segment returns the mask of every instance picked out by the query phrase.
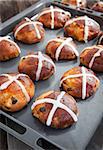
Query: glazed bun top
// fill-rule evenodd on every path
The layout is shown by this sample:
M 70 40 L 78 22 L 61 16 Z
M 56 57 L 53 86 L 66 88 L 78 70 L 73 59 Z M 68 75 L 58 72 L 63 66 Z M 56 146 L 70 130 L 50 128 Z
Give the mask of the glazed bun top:
M 42 23 L 41 23 L 37 21 L 33 21 L 26 17 L 23 22 L 20 23 L 14 30 L 14 37 L 16 38 L 18 32 L 28 25 L 33 25 L 36 31 L 38 39 L 39 38 L 41 38 L 41 36 L 38 30 L 37 25 L 41 25 L 42 27 Z
M 50 57 L 48 55 L 44 54 L 40 51 L 34 53 L 32 53 L 22 57 L 19 63 L 19 67 L 18 65 L 19 72 L 21 72 L 29 75 L 32 79 L 33 80 L 37 80 L 35 81 L 42 80 L 42 79 L 45 75 L 45 79 L 46 77 L 48 73 L 48 71 L 50 71 L 49 73 L 53 72 L 51 73 L 53 73 L 56 71 L 56 67 L 54 63 Z M 47 74 L 46 73 L 47 71 Z
M 24 18 L 21 22 L 16 25 L 13 32 L 14 32 L 14 35 L 15 39 L 19 40 L 20 41 L 25 43 L 32 44 L 38 42 L 39 42 L 43 39 L 45 34 L 45 29 L 44 31 L 43 25 L 42 23 L 38 21 L 34 21 L 26 17 L 27 18 Z
M 58 37 L 53 39 L 52 38 L 49 42 L 48 40 L 48 43 L 46 47 L 46 53 L 51 57 L 57 61 L 60 59 L 62 60 L 65 59 L 69 59 L 69 57 L 72 59 L 73 53 L 75 56 L 73 58 L 75 58 L 79 56 L 79 54 L 76 48 L 76 45 L 71 37 L 68 38 L 64 37 Z M 69 55 L 71 52 L 71 57 Z
M 59 92 L 61 91 L 50 91 L 48 92 L 43 94 L 38 98 L 37 99 L 33 104 L 31 108 L 34 116 L 36 116 L 35 113 L 36 109 L 39 113 L 39 110 L 41 110 L 41 114 L 43 113 L 44 117 L 42 119 L 42 120 L 44 119 L 46 120 L 42 121 L 42 122 L 46 121 L 45 122 L 47 126 L 53 126 L 53 128 L 55 124 L 55 128 L 57 128 L 59 128 L 61 125 L 62 123 L 62 129 L 63 128 L 65 127 L 65 122 L 62 118 L 61 115 L 64 111 L 65 115 L 63 116 L 66 117 L 68 121 L 65 121 L 67 122 L 68 122 L 68 125 L 66 125 L 67 126 L 70 125 L 75 122 L 77 122 L 78 118 L 77 120 L 78 110 L 76 104 L 76 102 L 73 97 L 67 94 L 67 93 L 63 91 Z M 44 113 L 42 111 L 42 109 L 37 110 L 37 107 L 41 106 L 42 108 L 44 103 L 46 112 L 44 110 Z M 71 119 L 71 117 L 73 121 L 72 122 L 71 124 L 69 124 L 70 121 L 71 123 Z M 46 115 L 48 117 L 46 118 L 45 117 Z M 50 107 L 52 104 L 52 108 Z M 48 113 L 47 115 L 44 114 Z M 61 120 L 60 122 L 58 121 L 60 120 Z M 59 125 L 58 126 L 58 127 L 57 126 L 57 124 Z M 64 123 L 63 125 L 63 121 L 64 122 Z M 58 123 L 56 123 L 58 122 L 60 123 Z M 39 117 L 40 119 L 40 116 Z
M 64 11 L 63 9 L 57 7 L 51 6 L 45 9 L 40 13 L 39 12 L 38 19 L 39 21 L 43 23 L 43 25 L 47 27 L 52 29 L 59 28 L 63 27 L 68 19 L 72 16 L 71 15 L 68 11 Z
M 3 36 L 5 37 L 0 37 L 0 61 L 6 61 L 11 59 L 14 58 L 18 57 L 20 55 L 21 51 L 18 45 L 13 41 L 12 40 L 10 36 Z
M 94 46 L 88 47 L 83 50 L 81 54 L 81 58 L 82 56 L 86 51 L 87 50 L 88 52 L 92 52 L 93 54 L 89 56 L 92 56 L 91 60 L 89 62 L 88 66 L 91 69 L 94 63 L 96 58 L 101 56 L 101 54 L 103 52 L 103 46 L 102 45 L 94 45 Z M 93 56 L 92 55 L 93 55 Z M 86 58 L 86 57 L 85 58 Z M 88 58 L 89 59 L 89 58 Z M 99 65 L 99 64 L 98 64 Z
M 3 36 L 1 37 L 0 35 L 0 46 L 1 48 L 0 49 L 2 48 L 1 52 L 0 53 L 4 50 L 2 49 L 6 50 L 4 49 L 8 49 L 9 52 L 10 48 L 10 47 L 7 46 L 6 48 L 6 46 L 8 43 L 13 45 L 17 50 L 20 54 L 21 52 L 21 51 L 18 45 L 13 41 L 12 40 L 10 36 Z M 1 47 L 1 44 L 3 43 L 4 41 L 5 43 L 4 47 Z M 12 48 L 11 47 L 11 49 L 12 49 Z M 7 54 L 7 51 L 6 52 Z
M 87 16 L 79 16 L 81 17 L 74 18 L 67 21 L 64 28 L 65 29 L 69 26 L 75 23 L 76 23 L 82 28 L 83 26 L 84 30 L 83 28 L 84 32 L 84 41 L 87 42 L 88 40 L 89 35 L 89 31 L 93 31 L 94 32 L 95 31 L 97 35 L 100 31 L 100 26 L 96 21 L 92 19 Z
M 78 89 L 78 93 L 77 91 L 75 97 L 82 97 L 80 98 L 85 99 L 87 96 L 88 92 L 90 92 L 90 89 L 87 93 L 87 90 L 89 86 L 89 84 L 92 89 L 95 84 L 98 88 L 97 84 L 98 86 L 100 82 L 98 78 L 97 78 L 92 70 L 88 69 L 85 67 L 77 66 L 79 67 L 75 67 L 71 69 L 66 72 L 65 72 L 60 81 L 60 84 L 61 86 L 66 84 L 66 88 L 68 85 L 69 87 L 70 88 L 73 88 L 73 90 L 70 89 L 71 90 L 69 91 L 69 89 L 68 90 L 70 93 L 69 94 L 72 92 L 75 92 L 74 88 L 75 90 L 76 87 L 76 92 Z M 77 96 L 80 91 L 81 91 L 81 95 L 80 93 L 81 96 Z M 70 95 L 74 96 L 73 93 Z M 78 88 L 79 86 L 79 90 Z
M 27 75 L 23 74 L 15 74 L 17 75 L 13 74 L 1 74 L 0 77 L 1 81 L 0 79 L 0 91 L 2 91 L 6 89 L 14 82 L 19 86 L 25 96 L 26 100 L 29 101 L 30 101 L 30 98 L 24 86 L 22 85 L 24 84 L 20 84 L 22 83 L 17 80 L 24 77 L 29 77 Z
M 35 88 L 34 84 L 31 79 L 27 75 L 23 74 L 15 73 L 4 73 L 6 74 L 1 74 L 0 77 L 0 108 L 7 111 L 12 112 L 18 111 L 25 107 L 33 97 L 35 92 Z
M 0 91 L 2 91 L 6 89 L 12 84 L 13 84 L 14 81 L 16 84 L 16 86 L 20 86 L 19 87 L 23 93 L 25 97 L 25 98 L 27 101 L 28 103 L 30 100 L 30 95 L 29 97 L 27 90 L 26 92 L 25 86 L 18 80 L 22 79 L 21 80 L 23 79 L 28 80 L 29 77 L 27 75 L 23 74 L 1 74 L 0 77 Z

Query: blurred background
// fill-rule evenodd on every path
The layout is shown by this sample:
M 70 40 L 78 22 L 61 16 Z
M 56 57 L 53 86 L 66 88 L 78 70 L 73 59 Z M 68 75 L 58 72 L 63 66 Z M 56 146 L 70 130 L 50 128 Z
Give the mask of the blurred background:
M 26 8 L 30 6 L 36 2 L 41 0 L 0 0 L 0 22 L 3 22 L 15 15 L 17 14 Z M 87 2 L 91 4 L 91 6 L 93 2 L 94 3 L 100 0 L 87 0 Z M 57 0 L 60 1 L 62 0 Z M 103 0 L 101 0 L 102 2 Z
M 0 22 L 3 22 L 15 15 L 17 14 L 26 8 L 30 6 L 36 2 L 40 0 L 0 0 Z

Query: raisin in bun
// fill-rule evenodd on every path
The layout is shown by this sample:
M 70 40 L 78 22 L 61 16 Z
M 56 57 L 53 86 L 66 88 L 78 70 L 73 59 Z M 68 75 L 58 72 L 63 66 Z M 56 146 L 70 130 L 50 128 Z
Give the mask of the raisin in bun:
M 87 4 L 86 0 L 62 0 L 62 3 L 65 4 L 72 6 L 80 7 L 84 7 L 85 9 L 86 5 L 86 2 Z
M 11 73 L 9 74 L 1 74 L 0 77 L 0 108 L 7 111 L 12 112 L 18 111 L 20 110 L 29 103 L 29 102 L 34 95 L 35 89 L 34 85 L 32 81 L 28 76 L 24 74 L 15 73 Z
M 11 40 L 9 36 L 4 36 L 6 37 L 0 37 L 0 61 L 5 61 L 9 60 L 13 58 L 15 58 L 19 56 L 21 52 L 19 47 L 15 42 Z
M 57 60 L 55 61 L 62 60 L 71 60 L 76 59 L 79 55 L 78 51 L 76 50 L 76 46 L 72 39 L 73 38 L 67 38 L 59 37 L 54 39 L 53 39 L 49 41 L 46 47 L 46 54 L 48 54 L 51 58 Z
M 61 9 L 57 7 L 49 6 L 51 7 L 49 7 L 45 9 L 39 14 L 38 19 L 41 23 L 42 22 L 45 27 L 52 29 L 56 29 L 64 27 L 64 26 L 66 22 L 66 21 L 70 19 L 71 15 L 70 13 Z
M 52 61 L 50 57 L 44 54 L 42 54 L 39 50 L 39 52 L 27 55 L 27 56 L 22 57 L 19 63 L 18 69 L 20 73 L 24 73 L 28 75 L 29 75 L 30 78 L 35 81 L 36 79 L 36 81 L 41 80 L 45 80 L 47 79 L 54 74 L 55 70 L 55 65 L 53 61 Z
M 88 42 L 86 41 L 91 40 L 96 37 L 97 37 L 97 36 L 100 31 L 100 25 L 94 20 L 86 16 L 82 16 L 80 17 L 75 18 L 68 20 L 70 21 L 67 21 L 65 25 L 64 30 L 66 36 L 70 36 L 79 41 L 83 41 Z
M 99 86 L 99 80 L 92 71 L 84 67 L 75 67 L 71 69 L 64 73 L 61 79 L 60 84 L 63 89 L 64 90 L 69 94 L 77 98 L 79 98 L 84 99 L 89 97 L 94 94 Z
M 78 109 L 76 103 L 76 102 L 73 97 L 69 95 L 63 91 L 62 92 L 58 91 L 50 91 L 48 92 L 47 92 L 38 97 L 34 103 L 33 104 L 31 108 L 32 108 L 32 112 L 33 116 L 37 118 L 44 124 L 51 127 L 56 128 L 65 128 L 71 125 L 76 122 L 77 122 Z
M 23 19 L 19 24 L 18 23 L 14 29 L 14 35 L 15 39 L 24 43 L 31 44 L 39 42 L 43 40 L 45 35 L 45 31 L 43 27 L 42 23 L 41 23 L 37 21 L 33 21 L 26 17 L 27 18 Z
M 99 12 L 103 12 L 103 1 L 99 1 L 97 2 L 92 6 L 92 10 L 98 11 Z
M 99 34 L 97 44 L 99 45 L 103 45 L 103 32 L 99 32 L 101 33 Z
M 95 46 L 88 47 L 84 49 L 80 55 L 80 60 L 81 64 L 95 71 L 102 72 L 103 72 L 103 45 L 93 45 Z

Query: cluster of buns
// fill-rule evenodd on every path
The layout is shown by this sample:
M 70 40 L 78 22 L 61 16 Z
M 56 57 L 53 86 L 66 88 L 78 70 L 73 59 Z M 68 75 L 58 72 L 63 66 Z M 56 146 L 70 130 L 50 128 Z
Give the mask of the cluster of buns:
M 78 59 L 79 55 L 76 44 L 73 39 L 75 39 L 78 41 L 87 42 L 92 39 L 96 37 L 100 32 L 100 27 L 98 23 L 92 19 L 86 16 L 79 17 L 71 19 L 71 14 L 57 7 L 50 6 L 38 14 L 37 21 L 33 21 L 33 17 L 30 19 L 26 17 L 18 24 L 16 26 L 13 31 L 15 39 L 21 42 L 28 44 L 32 44 L 40 42 L 44 39 L 45 35 L 45 31 L 44 27 L 51 29 L 55 29 L 64 28 L 64 32 L 67 37 L 57 37 L 48 41 L 46 48 L 45 55 L 41 51 L 29 53 L 28 55 L 21 57 L 20 61 L 18 65 L 18 73 L 8 73 L 0 75 L 0 108 L 10 112 L 18 111 L 25 107 L 33 97 L 35 93 L 35 88 L 34 81 L 45 80 L 49 78 L 56 72 L 56 68 L 55 64 L 53 60 L 57 61 L 64 60 L 71 60 Z M 80 55 L 80 63 L 86 67 L 77 66 L 71 69 L 64 73 L 60 80 L 60 86 L 63 91 L 50 91 L 43 94 L 36 99 L 32 106 L 32 114 L 37 118 L 43 123 L 54 128 L 65 128 L 78 121 L 77 117 L 79 111 L 77 107 L 76 102 L 73 97 L 78 98 L 83 100 L 89 97 L 95 93 L 99 86 L 99 80 L 91 69 L 99 72 L 103 72 L 103 62 L 102 64 L 103 51 L 102 40 L 99 44 L 94 46 L 85 48 Z M 0 57 L 0 61 L 5 61 L 18 56 L 21 52 L 19 46 L 9 37 L 0 37 L 0 50 L 1 54 Z M 86 5 L 84 0 L 83 3 L 78 3 L 84 6 Z M 74 4 L 78 1 L 76 1 L 72 4 Z
M 62 0 L 62 4 L 68 5 L 73 7 L 80 8 L 87 8 L 85 7 L 89 8 L 88 7 L 93 10 L 99 12 L 103 12 L 103 1 L 97 0 L 99 1 L 93 1 L 95 2 L 91 1 L 90 2 L 86 0 Z M 93 4 L 92 5 L 92 3 L 93 3 Z M 93 6 L 90 6 L 91 5 Z
M 62 3 L 65 4 L 72 6 L 80 7 L 84 7 L 85 8 L 87 4 L 87 1 L 85 0 L 62 0 Z

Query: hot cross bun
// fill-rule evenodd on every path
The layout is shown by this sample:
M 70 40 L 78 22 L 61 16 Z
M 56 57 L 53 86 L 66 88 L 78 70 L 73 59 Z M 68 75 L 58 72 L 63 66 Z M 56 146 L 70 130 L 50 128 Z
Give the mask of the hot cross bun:
M 0 37 L 0 61 L 5 61 L 9 60 L 13 58 L 15 58 L 19 56 L 21 52 L 19 47 L 15 42 L 10 39 L 10 36 L 6 36 L 4 37 Z
M 100 25 L 94 20 L 86 16 L 83 16 L 75 18 L 69 20 L 69 21 L 66 22 L 64 29 L 65 35 L 68 36 L 72 37 L 78 41 L 83 41 L 88 42 L 88 40 L 92 40 L 93 38 L 97 37 L 98 33 L 99 35 L 100 29 Z
M 51 6 L 47 8 L 42 11 L 38 16 L 38 20 L 43 23 L 44 26 L 48 28 L 53 29 L 63 28 L 66 22 L 66 21 L 70 19 L 71 15 L 70 13 L 61 9 L 57 7 L 56 7 Z
M 95 71 L 102 72 L 103 72 L 103 45 L 93 45 L 95 46 L 87 47 L 81 52 L 80 56 L 80 60 L 81 64 Z
M 39 51 L 40 52 L 30 54 L 26 56 L 22 57 L 19 63 L 18 69 L 20 73 L 24 73 L 28 75 L 29 75 L 29 76 L 33 81 L 44 80 L 48 79 L 49 77 L 53 75 L 56 70 L 55 64 L 54 63 L 48 55 L 44 54 L 43 54 Z
M 4 110 L 11 112 L 19 111 L 20 110 L 27 105 L 34 95 L 35 89 L 35 87 L 32 81 L 28 76 L 24 74 L 14 73 L 10 73 L 8 74 L 1 74 L 0 77 L 0 108 L 2 108 Z
M 99 80 L 91 70 L 84 67 L 75 67 L 71 69 L 64 73 L 60 81 L 61 88 L 64 88 L 62 89 L 66 91 L 66 92 L 74 97 L 82 99 L 85 99 L 89 97 L 95 93 L 99 86 L 100 81 Z
M 27 18 L 24 18 L 19 24 L 18 23 L 14 29 L 14 35 L 15 39 L 24 43 L 31 44 L 39 42 L 44 39 L 45 33 L 45 29 L 44 31 L 43 25 L 42 23 L 37 21 L 33 21 L 26 17 Z
M 33 116 L 39 119 L 42 123 L 47 125 L 48 126 L 55 128 L 65 128 L 72 125 L 73 123 L 77 122 L 78 110 L 76 103 L 76 102 L 73 97 L 69 95 L 63 91 L 62 92 L 58 91 L 50 91 L 48 92 L 47 92 L 38 97 L 34 103 L 33 102 L 32 108 L 32 112 Z
M 55 61 L 62 60 L 71 60 L 76 59 L 79 55 L 78 50 L 77 52 L 76 46 L 72 39 L 73 38 L 67 38 L 60 37 L 53 39 L 49 41 L 46 47 L 46 52 L 51 58 L 57 60 Z

